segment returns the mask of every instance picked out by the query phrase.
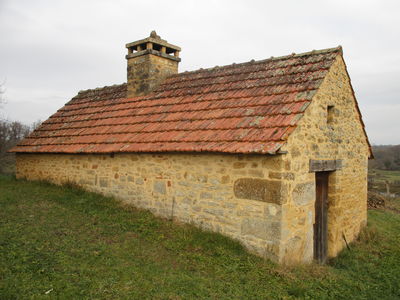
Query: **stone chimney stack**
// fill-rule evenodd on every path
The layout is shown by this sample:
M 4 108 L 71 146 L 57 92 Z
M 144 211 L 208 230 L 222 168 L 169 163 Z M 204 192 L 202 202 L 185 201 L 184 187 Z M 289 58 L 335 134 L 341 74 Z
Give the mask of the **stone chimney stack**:
M 148 38 L 127 44 L 128 54 L 126 55 L 127 63 L 127 97 L 132 97 L 140 95 L 144 95 L 150 92 L 158 86 L 164 79 L 170 75 L 178 73 L 178 65 L 181 60 L 179 57 L 180 47 L 168 43 L 167 41 L 160 38 L 153 30 Z

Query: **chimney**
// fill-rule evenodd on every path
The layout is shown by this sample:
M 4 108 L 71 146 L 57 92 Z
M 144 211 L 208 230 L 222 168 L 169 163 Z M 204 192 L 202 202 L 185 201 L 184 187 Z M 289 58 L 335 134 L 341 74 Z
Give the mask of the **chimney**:
M 167 41 L 160 38 L 155 31 L 152 31 L 149 37 L 138 41 L 127 44 L 128 53 L 126 56 L 128 66 L 127 67 L 127 97 L 132 97 L 147 94 L 156 88 L 164 79 L 170 75 L 178 73 L 178 65 L 181 60 L 179 57 L 180 47 L 168 43 Z

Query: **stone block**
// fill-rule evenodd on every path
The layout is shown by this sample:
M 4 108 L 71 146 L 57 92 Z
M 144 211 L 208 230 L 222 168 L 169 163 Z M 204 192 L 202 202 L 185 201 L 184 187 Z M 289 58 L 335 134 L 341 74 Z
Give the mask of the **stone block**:
M 272 179 L 281 179 L 290 180 L 294 180 L 295 178 L 294 174 L 289 172 L 276 172 L 272 171 L 269 173 L 269 177 Z
M 275 181 L 263 179 L 245 178 L 241 178 L 236 180 L 234 186 L 234 191 L 235 197 L 243 199 L 256 200 L 271 203 L 282 204 L 285 202 L 287 189 L 285 184 L 280 181 Z
M 264 176 L 264 175 L 263 171 L 259 170 L 255 170 L 252 169 L 248 170 L 248 174 L 249 176 L 263 178 Z
M 78 183 L 82 185 L 92 185 L 94 184 L 94 180 L 92 180 L 88 178 L 81 178 Z
M 204 207 L 203 212 L 209 214 L 216 216 L 221 216 L 223 215 L 223 211 L 222 209 L 214 208 L 205 208 Z
M 164 195 L 166 194 L 166 185 L 164 181 L 155 181 L 153 187 L 155 193 L 158 193 Z
M 221 182 L 222 184 L 226 184 L 230 182 L 230 176 L 228 175 L 223 176 L 221 178 Z
M 203 199 L 210 199 L 212 198 L 212 194 L 207 192 L 203 192 L 200 194 L 200 198 Z
M 108 187 L 108 178 L 106 177 L 100 177 L 99 179 L 99 183 L 100 187 Z
M 265 208 L 265 212 L 267 216 L 273 216 L 271 217 L 277 216 L 280 212 L 280 206 L 279 206 L 275 204 L 267 204 L 269 205 Z
M 296 185 L 292 193 L 292 197 L 293 201 L 296 205 L 300 206 L 312 203 L 315 199 L 316 192 L 315 189 L 315 183 L 313 182 L 308 182 L 304 183 L 300 183 Z
M 279 239 L 280 235 L 280 225 L 279 221 L 272 221 L 268 219 L 256 218 L 245 218 L 241 224 L 241 233 L 244 235 L 248 235 L 256 237 L 260 239 L 267 240 Z
M 262 167 L 267 169 L 274 170 L 281 170 L 283 167 L 283 162 L 281 157 L 277 156 L 276 157 L 272 156 L 268 156 L 267 158 L 263 158 L 262 161 Z
M 246 167 L 246 163 L 244 162 L 237 162 L 233 163 L 233 168 L 236 169 L 241 169 Z
M 301 262 L 303 259 L 304 245 L 304 241 L 301 237 L 297 236 L 294 236 L 286 243 L 285 250 L 284 258 L 283 259 L 284 263 L 288 264 L 297 263 Z

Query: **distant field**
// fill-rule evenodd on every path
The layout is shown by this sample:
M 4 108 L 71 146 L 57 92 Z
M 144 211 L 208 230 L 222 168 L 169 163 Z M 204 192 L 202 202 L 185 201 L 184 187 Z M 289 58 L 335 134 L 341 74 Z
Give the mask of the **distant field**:
M 369 170 L 369 174 L 368 175 L 370 183 L 369 185 L 369 189 L 374 190 L 381 192 L 386 192 L 386 180 L 389 184 L 390 188 L 390 192 L 395 194 L 400 195 L 400 171 L 393 171 L 373 169 Z
M 383 181 L 387 180 L 392 181 L 399 181 L 400 183 L 400 171 L 398 171 L 382 170 L 374 169 L 369 171 L 369 175 L 375 177 L 373 178 L 377 181 Z
M 0 176 L 0 299 L 256 299 L 400 299 L 400 214 L 390 211 L 369 210 L 369 224 L 359 240 L 350 245 L 351 250 L 344 250 L 339 257 L 322 266 L 314 264 L 309 266 L 283 267 L 245 252 L 239 243 L 215 233 L 204 232 L 190 225 L 180 225 L 153 216 L 148 212 L 122 206 L 118 201 L 69 187 L 59 187 L 45 183 L 20 181 L 7 176 Z

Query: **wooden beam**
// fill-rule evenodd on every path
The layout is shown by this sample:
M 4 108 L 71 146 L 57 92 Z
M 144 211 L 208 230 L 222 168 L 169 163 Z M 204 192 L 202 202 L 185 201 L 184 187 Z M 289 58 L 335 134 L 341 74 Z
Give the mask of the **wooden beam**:
M 309 168 L 310 172 L 332 171 L 334 171 L 342 168 L 342 160 L 314 160 L 310 159 Z

